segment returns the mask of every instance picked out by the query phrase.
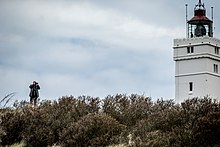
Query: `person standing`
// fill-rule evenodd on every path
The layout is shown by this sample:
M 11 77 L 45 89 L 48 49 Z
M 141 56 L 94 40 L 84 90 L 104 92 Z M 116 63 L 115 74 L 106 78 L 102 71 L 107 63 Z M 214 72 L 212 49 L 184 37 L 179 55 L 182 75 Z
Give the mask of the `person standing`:
M 35 106 L 37 102 L 37 98 L 39 97 L 39 92 L 38 91 L 40 88 L 39 84 L 35 81 L 32 82 L 34 83 L 29 86 L 30 90 L 30 95 L 29 93 L 30 98 L 30 102 L 32 105 L 33 101 Z

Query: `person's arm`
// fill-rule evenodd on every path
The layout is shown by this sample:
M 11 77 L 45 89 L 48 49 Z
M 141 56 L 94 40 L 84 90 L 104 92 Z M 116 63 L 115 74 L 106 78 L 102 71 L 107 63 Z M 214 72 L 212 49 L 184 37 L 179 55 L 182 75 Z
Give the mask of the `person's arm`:
M 40 87 L 37 83 L 37 89 L 40 89 Z
M 32 83 L 29 87 L 30 89 L 33 88 L 33 84 Z

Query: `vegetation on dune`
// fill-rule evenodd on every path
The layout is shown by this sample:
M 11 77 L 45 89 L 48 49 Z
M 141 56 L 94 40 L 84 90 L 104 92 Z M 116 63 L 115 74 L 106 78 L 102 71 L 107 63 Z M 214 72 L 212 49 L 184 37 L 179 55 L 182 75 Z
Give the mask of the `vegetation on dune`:
M 23 146 L 37 147 L 39 146 L 44 147 L 58 145 L 63 147 L 68 146 L 113 146 L 119 144 L 126 146 L 155 146 L 174 147 L 181 146 L 185 147 L 196 146 L 220 146 L 220 141 L 218 137 L 220 134 L 220 103 L 207 97 L 190 99 L 185 101 L 180 104 L 175 104 L 173 100 L 167 100 L 159 99 L 154 102 L 149 97 L 134 94 L 129 96 L 117 94 L 119 95 L 108 96 L 103 99 L 95 97 L 83 96 L 77 97 L 69 96 L 63 97 L 56 101 L 43 101 L 34 107 L 25 102 L 15 103 L 13 108 L 0 107 L 0 146 L 10 145 L 21 142 Z

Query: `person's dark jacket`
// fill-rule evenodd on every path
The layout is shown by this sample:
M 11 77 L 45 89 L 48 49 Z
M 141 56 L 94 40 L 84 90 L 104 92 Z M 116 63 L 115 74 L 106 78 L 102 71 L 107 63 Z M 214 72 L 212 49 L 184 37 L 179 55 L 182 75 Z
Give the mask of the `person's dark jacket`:
M 40 88 L 41 87 L 37 84 L 32 84 L 28 87 L 31 89 L 29 96 L 32 98 L 38 98 L 39 96 L 39 92 L 38 91 Z

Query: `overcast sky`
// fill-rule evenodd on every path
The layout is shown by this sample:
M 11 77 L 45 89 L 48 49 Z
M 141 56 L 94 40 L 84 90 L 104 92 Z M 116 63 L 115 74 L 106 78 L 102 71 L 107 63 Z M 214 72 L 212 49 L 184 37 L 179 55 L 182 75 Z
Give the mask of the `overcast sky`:
M 150 96 L 154 99 L 160 98 L 169 99 L 174 99 L 174 88 L 175 84 L 174 75 L 175 65 L 173 59 L 173 38 L 185 38 L 185 4 L 188 3 L 189 18 L 193 17 L 193 9 L 198 0 L 180 0 L 176 1 L 172 0 L 0 0 L 0 99 L 9 93 L 16 92 L 12 100 L 29 100 L 29 86 L 33 80 L 38 81 L 41 87 L 40 94 L 40 99 L 57 99 L 62 96 L 71 95 L 75 96 L 86 95 L 103 98 L 108 95 L 123 94 L 142 94 Z M 220 5 L 219 0 L 203 0 L 207 10 L 207 15 L 210 19 L 210 7 L 214 5 L 214 13 L 215 37 L 220 38 Z

